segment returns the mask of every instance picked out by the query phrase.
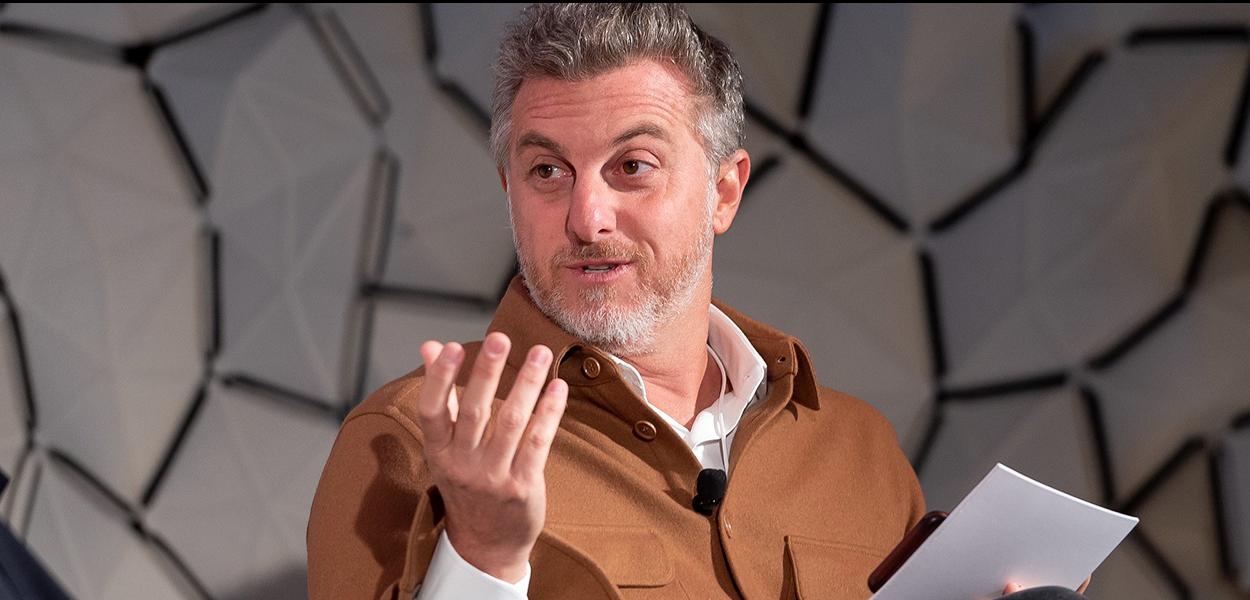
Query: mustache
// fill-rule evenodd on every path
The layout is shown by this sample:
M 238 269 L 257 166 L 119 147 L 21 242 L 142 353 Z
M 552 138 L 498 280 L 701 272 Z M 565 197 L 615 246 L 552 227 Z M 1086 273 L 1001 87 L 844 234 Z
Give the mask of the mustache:
M 646 261 L 647 256 L 642 250 L 631 245 L 619 242 L 600 242 L 602 243 L 588 244 L 573 248 L 565 248 L 554 255 L 551 260 L 552 266 L 559 267 L 569 263 L 592 260 L 606 260 L 641 263 Z

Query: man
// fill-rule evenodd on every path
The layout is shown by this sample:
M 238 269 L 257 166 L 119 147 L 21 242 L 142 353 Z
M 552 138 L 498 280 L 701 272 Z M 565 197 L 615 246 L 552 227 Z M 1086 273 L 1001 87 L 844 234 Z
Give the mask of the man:
M 922 492 L 885 419 L 864 403 L 819 385 L 800 341 L 712 301 L 712 238 L 730 229 L 750 173 L 750 158 L 742 148 L 741 76 L 726 46 L 695 28 L 681 8 L 673 5 L 547 5 L 528 8 L 502 43 L 493 108 L 492 145 L 507 198 L 522 275 L 510 286 L 482 343 L 425 343 L 420 349 L 426 366 L 381 388 L 348 416 L 323 474 L 308 527 L 310 595 L 314 598 L 830 598 L 866 598 L 868 574 L 924 512 Z M 728 486 L 719 505 L 693 502 L 703 469 L 728 471 Z

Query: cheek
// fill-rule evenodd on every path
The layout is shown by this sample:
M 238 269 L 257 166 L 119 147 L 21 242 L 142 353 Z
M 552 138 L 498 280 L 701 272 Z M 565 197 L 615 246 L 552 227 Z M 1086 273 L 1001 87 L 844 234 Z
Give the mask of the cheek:
M 518 243 L 523 244 L 526 250 L 532 253 L 549 253 L 551 247 L 558 246 L 563 239 L 564 215 L 557 204 L 527 203 L 522 202 L 512 204 L 512 220 Z

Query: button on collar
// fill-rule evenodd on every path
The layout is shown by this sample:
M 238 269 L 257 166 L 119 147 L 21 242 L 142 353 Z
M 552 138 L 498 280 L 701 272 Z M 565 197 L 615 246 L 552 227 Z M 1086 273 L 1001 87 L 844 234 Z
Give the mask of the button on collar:
M 656 427 L 653 423 L 644 420 L 636 422 L 634 426 L 634 432 L 636 436 L 645 441 L 651 441 L 655 439 L 657 435 L 657 431 Z
M 582 363 L 582 372 L 587 378 L 594 379 L 598 377 L 601 372 L 601 366 L 598 360 L 593 357 L 586 357 Z

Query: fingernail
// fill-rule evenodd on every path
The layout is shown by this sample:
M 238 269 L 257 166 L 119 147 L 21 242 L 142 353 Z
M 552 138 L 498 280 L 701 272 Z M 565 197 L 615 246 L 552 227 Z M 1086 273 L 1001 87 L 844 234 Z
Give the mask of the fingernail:
M 500 336 L 496 336 L 492 335 L 487 337 L 484 346 L 484 351 L 489 357 L 496 358 L 503 354 L 505 348 L 505 344 Z
M 457 344 L 449 344 L 444 347 L 442 354 L 444 358 L 447 362 L 454 362 L 459 360 L 463 351 L 463 349 Z
M 543 346 L 535 346 L 530 349 L 527 358 L 528 362 L 535 365 L 540 365 L 546 362 L 547 358 L 547 349 Z

